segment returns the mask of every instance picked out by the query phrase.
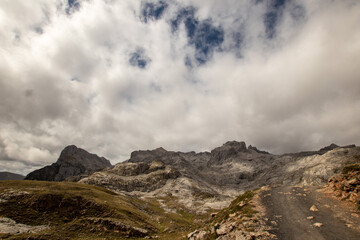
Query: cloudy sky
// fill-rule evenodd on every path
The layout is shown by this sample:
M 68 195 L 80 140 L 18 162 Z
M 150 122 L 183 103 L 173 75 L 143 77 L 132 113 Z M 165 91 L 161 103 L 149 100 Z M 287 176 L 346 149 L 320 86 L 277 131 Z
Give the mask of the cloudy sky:
M 141 1 L 129 0 L 0 0 L 0 171 L 10 171 L 24 174 L 56 161 L 62 149 L 67 145 L 73 144 L 109 159 L 113 164 L 128 159 L 131 152 L 138 149 L 151 149 L 161 146 L 168 150 L 185 151 L 200 151 L 209 150 L 229 140 L 239 140 L 277 154 L 288 152 L 317 149 L 333 142 L 342 145 L 360 142 L 360 0 L 222 0 Z

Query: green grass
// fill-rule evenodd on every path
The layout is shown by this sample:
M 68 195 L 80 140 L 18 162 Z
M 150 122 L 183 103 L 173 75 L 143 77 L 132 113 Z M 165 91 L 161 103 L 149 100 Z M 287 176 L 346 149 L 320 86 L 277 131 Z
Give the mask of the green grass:
M 254 194 L 249 191 L 238 197 L 226 208 L 220 211 L 215 218 L 209 218 L 210 213 L 200 214 L 189 210 L 180 204 L 177 198 L 173 196 L 165 196 L 158 198 L 141 199 L 116 193 L 100 187 L 77 183 L 67 182 L 23 181 L 2 181 L 0 187 L 0 195 L 11 192 L 28 192 L 24 195 L 14 196 L 6 202 L 0 202 L 0 216 L 10 218 L 20 223 L 31 225 L 47 225 L 51 228 L 37 234 L 0 235 L 0 239 L 117 239 L 138 239 L 119 232 L 114 228 L 105 224 L 99 224 L 92 219 L 102 219 L 102 223 L 107 219 L 147 230 L 150 236 L 157 236 L 161 239 L 171 239 L 178 240 L 185 239 L 187 234 L 208 224 L 221 221 L 228 218 L 231 213 L 238 213 L 248 217 L 255 213 L 249 202 Z M 160 201 L 173 211 L 167 212 L 163 209 Z M 213 196 L 200 194 L 199 197 L 209 198 Z M 238 203 L 244 203 L 241 207 Z
M 104 230 L 102 225 L 95 224 L 89 220 L 96 218 L 111 219 L 135 227 L 139 227 L 147 230 L 151 236 L 157 235 L 162 239 L 184 239 L 188 233 L 199 227 L 199 224 L 209 215 L 198 215 L 179 205 L 175 197 L 169 196 L 161 198 L 165 204 L 176 211 L 175 213 L 164 211 L 157 199 L 153 198 L 142 200 L 138 198 L 115 193 L 104 188 L 79 183 L 67 182 L 23 181 L 1 181 L 0 190 L 0 199 L 2 194 L 12 192 L 19 192 L 24 191 L 29 194 L 14 196 L 6 202 L 0 202 L 0 216 L 4 217 L 8 217 L 20 223 L 31 225 L 48 225 L 52 228 L 37 234 L 0 235 L 0 239 L 98 239 L 130 239 L 125 235 L 108 228 Z
M 249 202 L 253 198 L 254 194 L 252 191 L 248 191 L 241 195 L 240 195 L 235 199 L 234 199 L 228 207 L 222 210 L 218 213 L 217 214 L 213 220 L 214 223 L 214 221 L 219 222 L 228 219 L 230 214 L 237 213 L 238 213 L 245 216 L 250 217 L 256 212 L 252 207 Z M 242 202 L 242 206 L 240 205 Z
M 208 233 L 207 237 L 206 235 L 206 240 L 214 240 L 218 238 L 219 237 L 216 232 L 217 227 L 217 224 L 227 220 L 231 214 L 234 214 L 246 217 L 252 217 L 257 211 L 254 210 L 252 204 L 251 206 L 250 202 L 254 196 L 255 195 L 253 191 L 248 191 L 243 194 L 238 196 L 237 198 L 232 201 L 228 207 L 223 209 L 217 213 L 215 217 L 211 218 L 207 221 L 205 225 L 202 226 L 202 229 L 206 230 Z M 250 232 L 255 230 L 251 228 L 245 229 Z

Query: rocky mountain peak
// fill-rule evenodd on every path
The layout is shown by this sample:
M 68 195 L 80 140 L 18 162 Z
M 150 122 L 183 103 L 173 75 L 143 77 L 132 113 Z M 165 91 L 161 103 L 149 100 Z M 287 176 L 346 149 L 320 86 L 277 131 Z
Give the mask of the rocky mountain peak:
M 62 151 L 60 155 L 59 160 L 78 153 L 79 152 L 86 151 L 82 149 L 77 147 L 78 146 L 72 145 L 68 145 L 70 146 L 66 146 Z
M 255 147 L 256 146 L 249 145 L 248 149 L 251 150 L 255 151 L 256 152 L 266 154 L 271 154 L 269 152 L 260 150 Z
M 321 152 L 326 152 L 334 149 L 339 147 L 339 146 L 333 143 L 328 146 L 324 147 L 319 150 Z
M 92 154 L 74 145 L 66 146 L 61 153 L 59 158 L 56 163 L 34 171 L 28 174 L 24 179 L 31 180 L 60 181 L 62 181 L 70 177 L 78 176 L 82 174 L 90 174 L 108 167 L 112 166 L 109 160 L 105 159 L 104 157 L 100 157 L 95 154 Z
M 140 150 L 132 152 L 129 160 L 130 162 L 134 162 L 151 161 L 156 160 L 160 157 L 170 153 L 168 151 L 161 147 L 160 147 L 153 150 Z
M 247 150 L 246 143 L 243 141 L 239 142 L 235 141 L 229 141 L 225 143 L 225 145 L 224 143 L 222 147 L 231 147 L 236 149 L 240 151 L 245 150 Z
M 95 154 L 90 153 L 83 149 L 79 148 L 74 145 L 70 145 L 66 147 L 65 147 L 61 153 L 59 158 L 56 163 L 60 165 L 62 165 L 66 163 L 72 165 L 76 165 L 78 164 L 84 166 L 85 168 L 92 169 L 101 169 L 105 167 L 110 167 L 111 165 L 110 161 L 104 158 L 105 157 L 100 157 Z
M 248 152 L 248 150 L 246 146 L 246 143 L 242 141 L 241 142 L 233 141 L 228 141 L 220 147 L 214 148 L 211 152 L 211 157 L 210 164 L 215 163 L 222 163 L 223 161 L 236 156 L 239 153 L 244 152 Z

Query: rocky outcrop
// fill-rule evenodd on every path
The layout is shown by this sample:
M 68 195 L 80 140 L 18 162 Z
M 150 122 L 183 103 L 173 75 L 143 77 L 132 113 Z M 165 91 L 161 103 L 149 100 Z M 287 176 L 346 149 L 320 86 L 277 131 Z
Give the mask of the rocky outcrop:
M 36 226 L 32 226 L 24 224 L 17 223 L 13 220 L 9 218 L 1 217 L 0 218 L 0 233 L 3 234 L 12 234 L 31 233 L 37 233 L 45 230 L 49 228 L 49 227 L 44 225 Z
M 254 192 L 247 192 L 233 200 L 230 205 L 212 216 L 212 220 L 209 220 L 207 225 L 200 229 L 198 229 L 187 235 L 187 240 L 199 240 L 214 239 L 223 240 L 238 239 L 242 240 L 255 239 L 263 240 L 278 239 L 276 236 L 270 233 L 271 227 L 267 226 L 265 217 L 265 209 L 261 207 L 258 194 L 263 190 L 258 190 Z
M 333 143 L 331 144 L 330 145 L 320 149 L 319 152 L 324 153 L 339 147 L 339 146 Z M 353 145 L 354 147 L 356 146 L 354 145 Z
M 22 180 L 24 179 L 24 175 L 23 177 L 22 175 L 9 172 L 0 172 L 0 180 Z
M 229 141 L 222 146 L 215 149 L 211 151 L 211 158 L 209 164 L 220 164 L 224 162 L 224 161 L 236 156 L 240 153 L 247 152 L 248 150 L 246 146 L 245 142 L 243 142 Z
M 260 150 L 255 147 L 251 145 L 249 145 L 248 149 L 251 150 L 255 151 L 256 152 L 265 154 L 269 154 L 269 152 Z
M 128 192 L 139 191 L 144 192 L 153 191 L 162 187 L 166 184 L 167 180 L 171 179 L 175 179 L 180 176 L 180 172 L 173 169 L 160 161 L 153 161 L 151 162 L 129 163 L 119 164 L 114 167 L 114 168 L 106 170 L 107 171 L 97 172 L 90 176 L 82 179 L 80 182 L 83 183 L 105 187 L 109 189 Z
M 343 169 L 341 173 L 335 175 L 329 179 L 328 183 L 327 188 L 331 190 L 335 196 L 340 198 L 343 200 L 347 200 L 360 205 L 360 163 L 349 165 Z
M 27 180 L 59 181 L 63 181 L 70 177 L 74 177 L 81 178 L 81 174 L 87 176 L 94 172 L 101 170 L 107 167 L 112 167 L 111 163 L 103 157 L 99 157 L 95 154 L 91 154 L 84 150 L 73 145 L 68 146 L 62 151 L 60 156 L 56 163 L 34 171 L 28 174 L 25 178 Z

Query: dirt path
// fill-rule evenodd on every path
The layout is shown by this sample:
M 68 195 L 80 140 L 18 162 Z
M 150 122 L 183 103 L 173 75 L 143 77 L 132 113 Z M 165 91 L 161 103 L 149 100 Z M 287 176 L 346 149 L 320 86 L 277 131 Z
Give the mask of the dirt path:
M 262 203 L 266 209 L 266 216 L 269 225 L 273 227 L 272 233 L 278 236 L 279 240 L 333 240 L 337 239 L 346 240 L 360 240 L 360 230 L 355 228 L 360 227 L 360 218 L 357 212 L 350 208 L 343 202 L 329 197 L 324 193 L 313 187 L 308 188 L 291 186 L 293 187 L 276 187 L 261 193 Z M 313 206 L 313 211 L 309 209 Z

